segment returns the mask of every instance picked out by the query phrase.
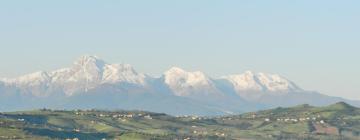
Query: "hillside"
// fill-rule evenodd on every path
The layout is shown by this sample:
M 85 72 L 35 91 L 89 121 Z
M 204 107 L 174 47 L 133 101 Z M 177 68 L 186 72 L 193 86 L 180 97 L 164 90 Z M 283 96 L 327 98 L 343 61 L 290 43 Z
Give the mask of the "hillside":
M 279 108 L 230 116 L 216 117 L 176 116 L 176 117 L 160 113 L 155 113 L 139 111 L 111 111 L 89 110 L 59 111 L 45 109 L 32 111 L 0 113 L 0 139 L 72 139 L 76 138 L 81 139 L 166 139 L 268 139 L 360 139 L 360 109 L 341 102 L 335 104 L 323 107 L 315 107 L 307 105 L 301 105 L 289 108 Z

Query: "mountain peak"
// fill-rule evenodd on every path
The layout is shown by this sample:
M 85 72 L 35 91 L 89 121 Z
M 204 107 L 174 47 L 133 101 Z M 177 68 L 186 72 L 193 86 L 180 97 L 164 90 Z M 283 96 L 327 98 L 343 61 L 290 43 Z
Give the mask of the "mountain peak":
M 277 74 L 270 74 L 262 73 L 258 73 L 256 76 L 256 78 L 259 83 L 259 84 L 264 85 L 262 86 L 267 88 L 265 89 L 271 92 L 286 91 L 301 91 L 302 89 L 300 88 L 295 84 L 291 81 L 284 77 Z
M 177 67 L 171 67 L 167 72 L 166 70 L 165 75 L 172 75 L 176 76 L 181 75 L 196 75 L 202 77 L 207 77 L 206 74 L 200 71 L 187 71 L 181 68 Z
M 79 57 L 78 60 L 99 60 L 100 58 L 96 55 L 83 55 Z
M 104 66 L 103 78 L 103 82 L 111 82 L 109 83 L 123 82 L 125 81 L 129 83 L 138 84 L 145 84 L 145 81 L 146 75 L 139 73 L 129 64 L 111 64 Z
M 240 91 L 248 90 L 255 91 L 261 91 L 262 89 L 262 87 L 255 78 L 255 74 L 252 73 L 254 72 L 248 71 L 244 72 L 246 73 L 241 74 L 226 76 L 223 77 L 223 78 L 228 80 L 234 86 L 235 90 Z
M 171 68 L 163 74 L 165 75 L 163 76 L 170 78 L 170 77 L 183 78 L 191 80 L 196 80 L 194 81 L 201 80 L 210 79 L 207 76 L 207 75 L 200 71 L 196 71 L 190 72 L 185 70 L 178 67 L 173 67 Z
M 164 81 L 174 93 L 175 95 L 180 96 L 190 96 L 196 94 L 216 94 L 217 90 L 212 81 L 207 75 L 202 72 L 199 71 L 189 72 L 177 67 L 173 67 L 164 73 Z
M 81 66 L 94 65 L 99 68 L 103 67 L 106 64 L 105 61 L 94 55 L 95 56 L 91 55 L 84 55 L 80 57 L 74 62 L 74 65 Z
M 249 90 L 256 91 L 279 92 L 300 91 L 301 89 L 292 82 L 281 76 L 277 74 L 273 74 L 259 73 L 255 74 L 251 71 L 247 71 L 242 74 L 221 77 L 228 80 L 232 83 L 236 90 L 241 92 Z
M 173 66 L 175 67 L 172 67 L 167 71 L 164 73 L 185 73 L 188 72 L 183 69 L 178 67 Z
M 254 74 L 252 71 L 248 70 L 243 73 L 246 75 L 253 76 Z

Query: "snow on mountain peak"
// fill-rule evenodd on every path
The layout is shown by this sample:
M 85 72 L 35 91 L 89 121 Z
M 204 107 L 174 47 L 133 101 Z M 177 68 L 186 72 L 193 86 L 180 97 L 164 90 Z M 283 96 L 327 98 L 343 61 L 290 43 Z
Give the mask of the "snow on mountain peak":
M 28 84 L 37 84 L 50 81 L 51 78 L 50 77 L 48 73 L 44 71 L 39 71 L 34 73 L 33 73 L 16 78 L 10 79 L 3 79 L 4 82 L 11 84 L 25 85 Z
M 131 84 L 148 88 L 153 84 L 150 77 L 141 73 L 137 73 L 131 65 L 127 64 L 108 64 L 96 56 L 85 55 L 77 59 L 71 67 L 48 72 L 41 71 L 12 79 L 0 79 L 4 84 L 9 86 L 18 87 L 37 94 L 46 93 L 51 93 L 51 90 L 61 91 L 67 95 L 70 96 L 76 93 L 82 93 L 94 88 L 98 87 L 103 84 L 126 85 Z M 159 78 L 172 92 L 174 94 L 178 96 L 185 96 L 189 97 L 193 95 L 201 97 L 204 95 L 218 95 L 223 94 L 223 89 L 219 88 L 217 81 L 209 77 L 201 71 L 189 72 L 178 67 L 172 67 L 162 75 L 164 77 Z M 224 80 L 232 85 L 230 88 L 234 89 L 239 95 L 244 93 L 257 92 L 287 93 L 290 92 L 302 90 L 292 82 L 278 75 L 274 74 L 254 73 L 250 71 L 246 71 L 245 73 L 237 75 L 232 75 L 220 78 L 219 80 Z
M 180 68 L 176 67 L 172 67 L 172 68 L 164 73 L 165 78 L 165 82 L 169 84 L 173 84 L 188 85 L 204 85 L 208 84 L 208 82 L 209 78 L 203 73 L 199 71 L 193 72 L 188 72 Z
M 228 80 L 231 84 L 232 83 L 236 91 L 246 91 L 244 90 L 260 91 L 262 88 L 262 86 L 257 83 L 255 76 L 251 71 L 247 71 L 243 74 L 236 75 L 232 75 L 224 77 L 223 78 Z
M 36 96 L 41 96 L 45 94 L 44 89 L 47 89 L 49 86 L 50 81 L 51 83 L 51 77 L 47 72 L 43 71 L 38 71 L 40 72 L 37 72 L 22 76 L 17 78 L 7 79 L 2 79 L 4 83 L 2 84 L 5 86 L 7 86 L 19 88 L 19 91 L 26 94 L 32 94 Z
M 78 92 L 86 92 L 90 89 L 94 88 L 102 84 L 109 83 L 113 84 L 116 83 L 129 83 L 136 84 L 145 85 L 146 81 L 146 75 L 137 73 L 130 64 L 108 64 L 96 56 L 91 56 L 85 55 L 76 60 L 72 66 L 68 68 L 61 69 L 50 72 L 46 72 L 42 71 L 22 76 L 17 78 L 11 79 L 2 79 L 7 85 L 14 86 L 24 89 L 29 89 L 30 93 L 33 86 L 40 86 L 42 90 L 36 89 L 37 94 L 45 93 L 48 90 L 55 89 L 59 89 L 63 91 L 66 95 L 70 96 Z
M 102 78 L 103 69 L 106 63 L 102 60 L 95 56 L 91 56 L 85 55 L 86 56 L 82 56 L 74 62 L 74 65 L 67 71 L 68 70 L 62 71 L 62 72 L 60 76 L 67 79 L 66 81 L 78 82 L 95 83 L 93 84 L 100 82 Z
M 76 65 L 84 65 L 91 64 L 95 64 L 99 67 L 101 67 L 106 63 L 103 60 L 96 56 L 89 55 L 85 55 L 80 57 L 73 63 Z
M 79 90 L 84 90 L 86 91 L 102 84 L 107 83 L 112 83 L 123 82 L 127 83 L 140 84 L 144 85 L 145 81 L 145 75 L 139 74 L 133 69 L 131 65 L 127 64 L 108 64 L 104 61 L 95 56 L 82 56 L 76 61 L 72 67 L 68 69 L 64 69 L 59 72 L 60 75 L 55 77 L 62 77 L 60 82 L 64 82 L 63 86 L 66 86 L 66 93 L 71 94 Z
M 111 65 L 107 65 L 104 67 L 103 78 L 103 83 L 111 83 L 122 82 L 126 82 L 134 84 L 139 84 L 144 85 L 145 83 L 146 75 L 137 73 L 130 64 L 111 64 Z
M 258 73 L 257 76 L 256 76 L 260 84 L 267 88 L 265 89 L 271 92 L 284 91 L 289 91 L 302 90 L 292 82 L 281 76 L 277 74 L 272 74 Z
M 98 71 L 102 71 L 101 70 L 105 65 L 106 64 L 103 60 L 98 58 L 97 56 L 85 55 L 83 56 L 82 56 L 74 62 L 74 67 L 78 67 L 86 70 L 87 69 L 94 69 Z
M 251 76 L 251 78 L 254 74 L 252 71 L 248 70 L 244 72 L 244 75 Z
M 176 74 L 186 73 L 186 71 L 181 68 L 177 67 L 172 67 L 167 71 L 164 73 L 178 73 Z
M 213 94 L 218 91 L 215 86 L 214 84 L 209 77 L 208 77 L 203 73 L 199 71 L 193 72 L 188 72 L 180 68 L 176 67 L 172 67 L 172 68 L 164 73 L 164 81 L 174 93 L 175 95 L 180 96 L 186 96 L 194 94 Z
M 287 92 L 289 91 L 302 90 L 294 84 L 294 83 L 279 75 L 275 74 L 268 74 L 262 73 L 254 74 L 250 71 L 246 71 L 245 73 L 237 75 L 232 75 L 224 77 L 222 79 L 226 79 L 234 86 L 235 90 L 240 92 L 243 91 L 255 91 L 280 92 Z

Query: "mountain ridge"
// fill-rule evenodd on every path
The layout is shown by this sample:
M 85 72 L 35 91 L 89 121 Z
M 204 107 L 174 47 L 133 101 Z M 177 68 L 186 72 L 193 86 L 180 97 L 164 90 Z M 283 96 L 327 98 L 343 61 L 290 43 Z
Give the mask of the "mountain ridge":
M 210 115 L 236 113 L 263 109 L 280 106 L 291 106 L 306 103 L 313 105 L 327 105 L 336 102 L 343 101 L 359 107 L 360 101 L 351 101 L 340 98 L 323 95 L 319 93 L 304 90 L 288 79 L 277 74 L 255 73 L 248 71 L 242 74 L 231 75 L 218 78 L 213 78 L 200 71 L 190 72 L 177 67 L 173 67 L 166 71 L 159 77 L 154 77 L 138 72 L 129 64 L 108 64 L 103 60 L 96 56 L 82 56 L 69 67 L 48 72 L 44 71 L 37 72 L 10 79 L 3 78 L 0 82 L 0 100 L 9 105 L 0 109 L 5 110 L 11 108 L 21 109 L 25 107 L 37 108 L 50 106 L 57 108 L 61 108 L 65 106 L 76 109 L 76 106 L 81 106 L 89 108 L 94 108 L 98 107 L 127 109 L 132 107 L 145 108 L 154 111 L 166 113 L 175 113 L 173 109 L 184 110 L 176 115 L 189 114 Z M 19 97 L 23 103 L 15 106 L 11 101 L 16 101 Z M 174 105 L 167 102 L 159 102 L 164 99 L 171 101 Z M 157 110 L 161 106 L 162 110 Z
M 245 75 L 243 74 L 239 74 L 227 76 L 223 76 L 219 78 L 213 78 L 200 71 L 190 72 L 184 70 L 178 67 L 173 67 L 166 71 L 165 71 L 163 75 L 159 77 L 152 77 L 141 73 L 137 73 L 133 67 L 129 64 L 108 64 L 103 60 L 96 56 L 86 55 L 76 60 L 71 67 L 56 70 L 47 72 L 48 71 L 40 71 L 20 76 L 16 78 L 3 78 L 1 81 L 5 83 L 10 84 L 20 85 L 37 82 L 48 82 L 53 83 L 85 80 L 85 83 L 92 82 L 100 82 L 97 84 L 107 83 L 126 82 L 138 84 L 144 84 L 146 78 L 154 78 L 158 79 L 164 77 L 165 79 L 165 83 L 170 84 L 171 79 L 168 77 L 176 78 L 180 78 L 175 80 L 175 82 L 183 81 L 183 83 L 179 83 L 182 87 L 185 84 L 189 84 L 189 86 L 193 86 L 196 84 L 202 86 L 206 85 L 209 86 L 214 86 L 213 81 L 224 79 L 228 80 L 232 77 Z M 257 86 L 262 86 L 263 90 L 279 91 L 286 89 L 281 89 L 272 88 L 270 85 L 274 86 L 275 83 L 273 79 L 280 80 L 286 84 L 290 84 L 290 83 L 295 86 L 292 82 L 278 75 L 274 75 L 259 73 L 253 78 L 257 78 L 260 74 L 262 79 L 261 83 L 255 83 L 257 84 L 262 84 Z M 235 82 L 239 82 L 235 79 L 231 79 Z M 250 71 L 246 71 L 245 74 L 250 73 Z M 248 90 L 251 88 L 246 88 L 242 90 Z M 240 81 L 243 82 L 249 82 L 247 81 Z

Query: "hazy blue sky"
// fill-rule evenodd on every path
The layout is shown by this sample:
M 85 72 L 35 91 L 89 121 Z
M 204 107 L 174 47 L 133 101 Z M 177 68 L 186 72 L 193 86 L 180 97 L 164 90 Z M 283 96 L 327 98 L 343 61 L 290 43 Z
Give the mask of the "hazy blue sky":
M 78 57 L 85 54 L 97 55 L 111 63 L 130 63 L 140 72 L 148 73 L 157 76 L 172 66 L 178 66 L 188 70 L 201 70 L 214 77 L 229 74 L 241 73 L 246 70 L 252 70 L 258 72 L 278 73 L 290 79 L 305 89 L 320 91 L 325 94 L 345 97 L 349 99 L 360 99 L 360 4 L 360 0 L 286 0 L 260 1 L 252 0 L 243 1 L 239 0 L 132 0 L 125 1 L 97 0 L 65 0 L 57 1 L 41 0 L 22 1 L 16 0 L 0 1 L 0 77 L 12 77 L 40 70 L 51 70 L 68 66 Z

